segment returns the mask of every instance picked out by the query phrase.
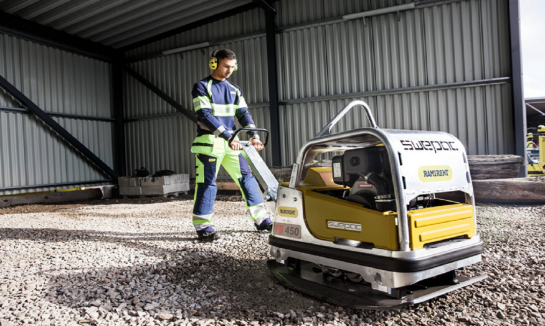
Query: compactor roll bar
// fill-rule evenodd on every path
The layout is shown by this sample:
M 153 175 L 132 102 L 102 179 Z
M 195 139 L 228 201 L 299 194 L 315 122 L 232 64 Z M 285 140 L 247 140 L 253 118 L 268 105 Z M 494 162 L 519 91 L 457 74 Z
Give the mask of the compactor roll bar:
M 376 123 L 369 107 L 364 101 L 356 100 L 351 102 L 346 106 L 316 135 L 316 138 L 319 137 L 325 136 L 330 134 L 332 129 L 340 119 L 354 107 L 359 105 L 363 106 L 367 114 L 370 123 L 373 128 L 379 128 Z

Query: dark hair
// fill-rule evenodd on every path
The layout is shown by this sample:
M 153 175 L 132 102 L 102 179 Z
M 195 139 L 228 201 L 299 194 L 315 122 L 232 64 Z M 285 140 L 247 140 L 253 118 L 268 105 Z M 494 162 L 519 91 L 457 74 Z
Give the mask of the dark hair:
M 223 59 L 227 58 L 228 59 L 232 60 L 236 60 L 236 56 L 234 52 L 229 49 L 222 49 L 217 51 L 216 56 L 218 63 Z

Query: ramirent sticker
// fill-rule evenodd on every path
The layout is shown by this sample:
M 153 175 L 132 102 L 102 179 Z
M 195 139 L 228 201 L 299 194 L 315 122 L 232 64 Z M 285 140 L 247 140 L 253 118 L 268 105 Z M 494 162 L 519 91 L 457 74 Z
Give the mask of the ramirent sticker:
M 298 212 L 297 208 L 293 207 L 285 207 L 282 206 L 278 207 L 278 214 L 281 216 L 294 218 L 298 217 Z
M 345 230 L 350 231 L 360 232 L 362 231 L 361 224 L 344 222 L 336 221 L 328 221 L 328 228 Z
M 448 181 L 452 179 L 453 175 L 452 170 L 449 166 L 445 165 L 438 166 L 424 166 L 419 168 L 419 177 L 421 181 L 426 182 Z

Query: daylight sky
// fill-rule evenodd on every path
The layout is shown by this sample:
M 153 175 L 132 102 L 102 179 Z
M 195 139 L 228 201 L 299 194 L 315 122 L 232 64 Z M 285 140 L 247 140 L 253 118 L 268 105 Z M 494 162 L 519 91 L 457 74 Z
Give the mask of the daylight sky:
M 545 97 L 545 0 L 520 0 L 521 22 L 521 34 L 523 70 L 524 98 Z

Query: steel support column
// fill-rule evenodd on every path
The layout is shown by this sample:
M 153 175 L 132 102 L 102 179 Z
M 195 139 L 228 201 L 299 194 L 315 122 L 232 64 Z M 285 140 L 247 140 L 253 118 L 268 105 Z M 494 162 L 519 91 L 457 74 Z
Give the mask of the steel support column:
M 79 141 L 45 112 L 4 78 L 0 75 L 0 86 L 35 115 L 58 134 L 100 169 L 108 175 L 117 181 L 118 174 L 111 169 L 108 165 L 95 155 Z
M 276 50 L 276 13 L 272 10 L 263 8 L 266 18 L 266 33 L 267 55 L 267 66 L 269 90 L 270 118 L 270 129 L 272 152 L 272 162 L 273 166 L 282 166 L 280 119 L 279 107 L 278 88 L 277 63 Z
M 192 112 L 185 108 L 174 99 L 150 82 L 127 65 L 124 65 L 123 68 L 126 72 L 132 76 L 137 80 L 173 107 L 178 111 L 184 114 L 184 115 L 195 123 L 199 122 L 198 121 L 196 115 Z
M 512 86 L 514 114 L 515 154 L 526 158 L 526 137 L 527 129 L 525 105 L 523 91 L 523 81 L 521 39 L 520 22 L 519 0 L 509 0 L 509 15 L 510 37 L 511 60 L 512 82 Z M 519 176 L 524 177 L 527 175 L 527 166 L 523 165 L 520 170 Z
M 112 66 L 112 87 L 113 107 L 115 119 L 115 147 L 116 169 L 120 176 L 126 176 L 126 153 L 125 142 L 124 119 L 124 106 L 123 97 L 124 99 L 123 70 L 123 62 L 116 61 Z

